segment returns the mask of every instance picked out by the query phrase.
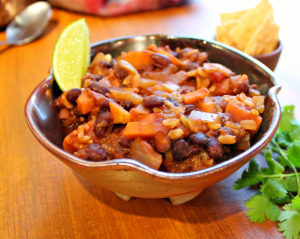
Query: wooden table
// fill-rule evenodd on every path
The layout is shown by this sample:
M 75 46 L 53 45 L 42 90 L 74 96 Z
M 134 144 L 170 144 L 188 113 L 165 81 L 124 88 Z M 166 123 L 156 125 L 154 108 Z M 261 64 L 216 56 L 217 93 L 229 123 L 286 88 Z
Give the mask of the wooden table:
M 52 51 L 57 38 L 63 28 L 78 18 L 85 17 L 90 29 L 92 42 L 133 34 L 160 33 L 195 36 L 211 39 L 218 21 L 218 12 L 236 7 L 239 1 L 235 0 L 229 1 L 203 0 L 201 1 L 191 1 L 190 5 L 106 19 L 58 10 L 54 10 L 51 21 L 44 36 L 36 41 L 24 46 L 9 47 L 5 46 L 0 48 L 0 216 L 0 238 L 52 238 L 192 238 L 244 238 L 281 238 L 274 223 L 268 222 L 261 225 L 252 223 L 247 218 L 244 203 L 254 192 L 247 189 L 235 192 L 232 188 L 233 183 L 241 175 L 241 170 L 225 180 L 205 190 L 200 196 L 188 203 L 178 206 L 172 206 L 168 200 L 156 200 L 134 199 L 128 202 L 122 200 L 110 192 L 97 187 L 78 177 L 69 169 L 44 149 L 35 139 L 26 125 L 24 117 L 24 104 L 30 93 L 39 82 L 47 76 L 51 63 Z M 300 44 L 294 34 L 294 26 L 289 24 L 289 17 L 295 23 L 299 22 L 299 15 L 296 9 L 281 1 L 273 1 L 280 26 L 284 50 L 276 72 L 284 87 L 279 97 L 283 104 L 292 103 L 298 106 L 297 115 L 300 118 L 300 104 L 298 98 L 300 88 L 299 79 L 299 62 Z M 1 31 L 0 40 L 4 40 L 5 34 Z M 288 9 L 289 14 L 284 16 Z M 247 5 L 253 6 L 253 2 Z

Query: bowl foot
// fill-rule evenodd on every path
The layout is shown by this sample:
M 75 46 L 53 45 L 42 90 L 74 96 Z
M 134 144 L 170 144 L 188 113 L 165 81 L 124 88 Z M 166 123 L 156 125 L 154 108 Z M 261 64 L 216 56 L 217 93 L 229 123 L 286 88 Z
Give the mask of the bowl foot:
M 131 196 L 126 195 L 119 193 L 115 192 L 116 195 L 122 199 L 126 201 L 129 201 L 131 198 Z
M 169 199 L 173 205 L 177 205 L 185 203 L 193 199 L 199 195 L 203 190 L 203 189 L 198 191 L 185 194 L 169 197 Z M 129 201 L 132 197 L 130 196 L 115 192 L 116 195 L 122 199 L 126 201 Z
M 179 205 L 187 202 L 193 199 L 199 195 L 204 189 L 202 189 L 202 190 L 194 192 L 189 193 L 176 196 L 170 197 L 169 198 L 169 199 L 173 205 Z

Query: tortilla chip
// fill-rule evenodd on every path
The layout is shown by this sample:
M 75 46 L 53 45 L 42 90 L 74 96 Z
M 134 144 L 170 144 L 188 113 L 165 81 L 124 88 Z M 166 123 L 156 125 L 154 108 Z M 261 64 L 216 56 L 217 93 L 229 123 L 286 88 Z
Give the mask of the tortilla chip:
M 279 39 L 278 38 L 279 26 L 275 24 L 274 20 L 272 15 L 270 15 L 266 17 L 263 23 L 256 31 L 251 38 L 245 49 L 245 53 L 252 55 L 259 55 L 269 53 L 273 51 L 276 47 L 278 43 Z
M 235 20 L 234 21 L 240 20 L 245 13 L 251 9 L 247 9 L 245 10 L 235 12 L 225 13 L 220 14 L 221 22 L 223 24 L 227 23 L 229 21 Z
M 273 8 L 270 3 L 266 0 L 262 0 L 256 7 L 246 12 L 242 17 L 237 25 L 230 31 L 231 38 L 235 40 L 235 44 L 237 48 L 243 51 L 244 51 L 249 41 L 254 33 L 264 21 L 266 15 L 270 15 L 271 13 L 273 16 Z
M 230 35 L 229 34 L 231 29 L 236 26 L 238 22 L 235 20 L 230 20 L 225 23 L 221 25 L 217 26 L 216 31 L 216 40 L 223 43 L 232 46 L 236 46 L 233 44 L 235 44 Z

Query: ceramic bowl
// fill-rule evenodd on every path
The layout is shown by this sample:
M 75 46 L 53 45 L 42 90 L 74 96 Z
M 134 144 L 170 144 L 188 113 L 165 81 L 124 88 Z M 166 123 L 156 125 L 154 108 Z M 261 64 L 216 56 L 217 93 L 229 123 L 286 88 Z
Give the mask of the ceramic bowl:
M 198 171 L 186 173 L 171 173 L 154 170 L 132 159 L 119 159 L 101 162 L 94 162 L 86 161 L 64 151 L 62 147 L 63 132 L 58 120 L 54 100 L 60 93 L 51 75 L 37 86 L 28 99 L 25 109 L 26 119 L 30 129 L 39 142 L 56 157 L 75 171 L 75 172 L 101 187 L 114 192 L 125 200 L 131 197 L 146 198 L 169 198 L 173 204 L 179 204 L 194 198 L 204 189 L 228 177 L 262 150 L 269 142 L 277 129 L 280 118 L 280 106 L 276 95 L 280 88 L 271 70 L 261 63 L 253 58 L 232 48 L 216 42 L 193 38 L 162 35 L 141 35 L 105 41 L 93 44 L 91 48 L 92 57 L 98 52 L 109 53 L 114 57 L 119 55 L 122 51 L 141 50 L 145 49 L 149 44 L 164 45 L 168 44 L 173 49 L 177 47 L 188 47 L 197 48 L 208 53 L 210 61 L 223 64 L 237 73 L 244 73 L 249 76 L 251 83 L 257 84 L 261 92 L 266 96 L 265 109 L 263 116 L 263 121 L 259 131 L 253 140 L 251 148 L 235 156 L 228 160 L 209 168 Z
M 275 70 L 276 67 L 280 57 L 282 50 L 283 46 L 281 41 L 279 41 L 279 42 L 276 49 L 273 51 L 269 53 L 261 55 L 258 55 L 252 56 L 263 63 L 267 66 L 272 70 Z

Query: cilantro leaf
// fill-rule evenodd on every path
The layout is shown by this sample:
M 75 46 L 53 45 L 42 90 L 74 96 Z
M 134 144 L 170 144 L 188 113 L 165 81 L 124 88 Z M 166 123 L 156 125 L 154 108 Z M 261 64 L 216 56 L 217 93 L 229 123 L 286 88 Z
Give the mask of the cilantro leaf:
M 248 212 L 247 214 L 252 222 L 257 222 L 261 223 L 265 221 L 267 216 L 268 220 L 275 221 L 277 220 L 279 215 L 280 215 L 280 210 L 278 206 L 274 204 L 273 203 L 270 199 L 264 196 L 260 195 L 255 195 L 257 196 L 254 196 L 245 203 L 246 207 L 248 208 Z
M 300 214 L 299 210 L 295 210 L 294 208 L 293 201 L 296 199 L 294 203 L 298 205 L 300 199 L 300 198 L 295 197 L 291 204 L 288 204 L 283 207 L 284 211 L 281 212 L 279 218 L 280 222 L 278 226 L 279 227 L 279 231 L 283 232 L 282 235 L 288 239 L 298 239 L 300 236 Z
M 296 176 L 290 176 L 292 177 L 287 177 L 284 181 L 284 188 L 288 191 L 292 192 L 296 192 L 298 191 L 298 187 L 297 183 Z
M 245 204 L 247 206 L 249 219 L 253 222 L 257 222 L 261 223 L 268 219 L 272 221 L 279 221 L 278 230 L 282 232 L 282 236 L 288 239 L 300 239 L 300 170 L 300 122 L 296 120 L 294 113 L 295 106 L 291 105 L 283 107 L 282 115 L 278 130 L 268 146 L 264 152 L 265 159 L 268 167 L 262 169 L 255 160 L 250 161 L 248 169 L 244 171 L 240 179 L 235 182 L 234 189 L 238 190 L 244 187 L 256 184 L 261 182 L 260 191 L 261 194 L 251 197 Z M 286 171 L 286 167 L 291 168 Z M 281 209 L 278 205 L 283 205 Z M 292 169 L 292 174 L 290 169 Z
M 291 147 L 290 146 L 287 152 L 287 155 L 289 159 L 295 166 L 296 167 L 300 168 L 300 141 L 298 140 L 296 141 L 295 141 Z
M 295 197 L 294 197 L 291 203 L 293 209 L 298 210 L 300 210 L 300 196 L 299 195 Z
M 300 138 L 300 125 L 297 121 L 293 121 L 292 123 L 294 127 L 294 129 L 289 132 L 289 135 L 291 139 L 291 143 L 296 140 L 299 140 Z
M 271 199 L 278 199 L 283 198 L 286 196 L 287 192 L 283 185 L 282 180 L 275 179 L 269 178 L 271 179 L 267 179 L 267 181 L 262 185 L 260 190 L 264 196 L 265 196 Z
M 289 131 L 293 130 L 294 126 L 292 123 L 295 119 L 294 112 L 295 106 L 293 105 L 286 105 L 288 106 L 284 106 L 283 109 L 280 122 L 279 127 L 280 130 L 289 132 Z
M 259 182 L 264 180 L 263 176 L 264 174 L 259 170 L 259 166 L 257 162 L 255 160 L 251 160 L 249 164 L 248 171 L 246 170 L 243 171 L 241 178 L 236 181 L 234 185 L 234 189 L 237 190 L 248 186 L 257 184 Z
M 280 145 L 282 147 L 287 148 L 292 145 L 292 142 L 291 137 L 289 132 L 284 132 L 280 130 L 279 129 L 276 133 L 275 138 L 279 146 Z M 295 131 L 294 133 L 296 133 Z
M 273 173 L 282 173 L 284 171 L 284 167 L 278 162 L 274 159 L 273 160 L 272 152 L 269 150 L 265 150 L 264 153 L 264 155 L 270 170 Z

